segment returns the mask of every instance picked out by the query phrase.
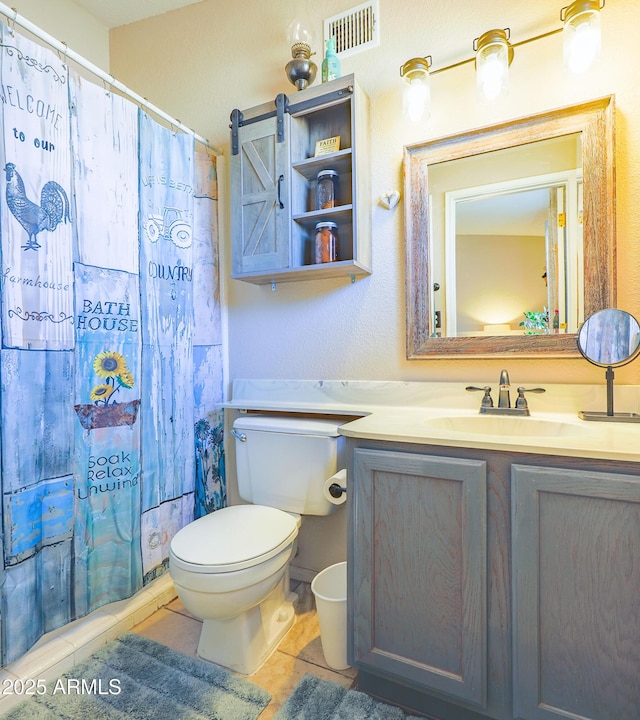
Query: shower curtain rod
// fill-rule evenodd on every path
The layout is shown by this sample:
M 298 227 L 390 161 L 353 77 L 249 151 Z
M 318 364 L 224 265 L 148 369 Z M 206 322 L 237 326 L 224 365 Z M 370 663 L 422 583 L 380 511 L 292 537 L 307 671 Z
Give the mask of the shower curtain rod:
M 69 59 L 98 77 L 118 91 L 133 100 L 137 104 L 149 110 L 169 123 L 174 127 L 192 135 L 194 139 L 207 147 L 216 155 L 222 155 L 221 151 L 211 145 L 207 139 L 199 135 L 176 119 L 172 117 L 133 91 L 91 62 L 69 48 L 66 43 L 60 42 L 24 17 L 18 14 L 17 10 L 0 2 L 0 13 L 4 15 L 9 22 L 22 27 L 64 55 L 64 60 Z

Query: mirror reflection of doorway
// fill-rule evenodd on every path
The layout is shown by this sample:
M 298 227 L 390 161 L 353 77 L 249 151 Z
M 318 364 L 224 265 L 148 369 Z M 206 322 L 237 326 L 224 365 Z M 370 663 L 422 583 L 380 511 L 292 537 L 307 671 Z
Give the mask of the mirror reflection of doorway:
M 574 334 L 584 321 L 584 236 L 582 222 L 582 139 L 579 132 L 435 163 L 429 166 L 428 224 L 428 250 L 430 333 L 433 337 L 464 337 L 490 335 Z
M 563 333 L 576 331 L 582 316 L 582 287 L 578 285 L 583 273 L 582 245 L 577 174 L 572 171 L 454 191 L 446 194 L 446 281 L 444 322 L 447 337 L 456 336 Z

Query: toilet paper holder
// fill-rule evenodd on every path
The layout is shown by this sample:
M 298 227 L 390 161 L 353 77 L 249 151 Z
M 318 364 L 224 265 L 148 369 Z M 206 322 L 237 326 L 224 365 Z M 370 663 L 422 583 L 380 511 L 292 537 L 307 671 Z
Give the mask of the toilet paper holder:
M 325 499 L 332 505 L 340 505 L 346 502 L 347 480 L 347 470 L 343 468 L 330 477 L 326 479 L 323 488 L 323 494 Z

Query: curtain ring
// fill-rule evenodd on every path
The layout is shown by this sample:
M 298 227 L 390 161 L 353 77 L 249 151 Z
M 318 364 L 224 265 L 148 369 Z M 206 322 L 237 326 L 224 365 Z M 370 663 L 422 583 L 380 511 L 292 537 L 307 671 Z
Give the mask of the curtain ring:
M 60 51 L 58 49 L 58 56 L 59 58 L 62 62 L 64 69 L 68 69 L 67 61 L 68 59 L 68 46 L 66 42 L 62 41 L 61 42 L 61 43 L 64 47 L 64 53 L 61 57 Z
M 11 8 L 13 11 L 13 17 L 11 18 L 7 15 L 7 25 L 9 33 L 12 38 L 15 37 L 15 27 L 17 16 L 18 16 L 18 12 L 16 8 Z

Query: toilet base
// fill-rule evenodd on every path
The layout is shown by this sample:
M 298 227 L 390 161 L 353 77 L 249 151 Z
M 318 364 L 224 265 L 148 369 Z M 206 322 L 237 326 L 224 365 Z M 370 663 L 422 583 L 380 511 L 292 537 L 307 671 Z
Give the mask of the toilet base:
M 236 617 L 226 620 L 204 619 L 197 652 L 201 659 L 221 665 L 242 675 L 250 675 L 256 672 L 273 653 L 284 636 L 293 625 L 295 617 L 293 602 L 298 598 L 295 593 L 285 592 L 285 578 L 283 577 L 276 587 L 264 601 Z

